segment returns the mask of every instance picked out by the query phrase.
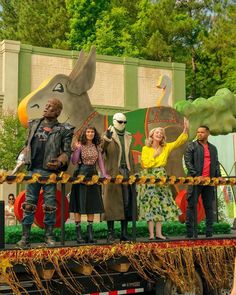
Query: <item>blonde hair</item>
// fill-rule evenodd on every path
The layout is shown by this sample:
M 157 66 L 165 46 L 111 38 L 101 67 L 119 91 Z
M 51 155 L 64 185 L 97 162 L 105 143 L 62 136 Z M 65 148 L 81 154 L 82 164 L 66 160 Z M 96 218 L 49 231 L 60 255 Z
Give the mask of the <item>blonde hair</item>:
M 161 130 L 163 134 L 163 138 L 160 142 L 160 146 L 163 147 L 166 143 L 166 138 L 165 129 L 161 127 L 157 127 L 155 128 L 154 128 L 149 132 L 149 136 L 148 137 L 145 141 L 145 145 L 149 147 L 151 147 L 153 142 L 153 135 L 156 130 Z

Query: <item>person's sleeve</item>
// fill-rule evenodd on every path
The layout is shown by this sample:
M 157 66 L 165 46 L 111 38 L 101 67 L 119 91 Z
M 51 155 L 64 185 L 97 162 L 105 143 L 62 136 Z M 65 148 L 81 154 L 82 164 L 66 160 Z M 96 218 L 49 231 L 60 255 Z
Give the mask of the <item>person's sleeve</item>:
M 182 145 L 186 142 L 188 138 L 188 134 L 184 133 L 181 133 L 177 139 L 173 142 L 171 142 L 167 144 L 169 149 L 170 149 L 170 151 L 177 148 Z
M 196 174 L 198 173 L 197 172 L 194 166 L 194 156 L 193 158 L 194 151 L 194 147 L 192 143 L 190 143 L 187 147 L 185 152 L 184 157 L 185 164 L 189 174 L 194 177 L 195 176 L 200 176 Z
M 27 128 L 25 143 L 24 142 L 25 148 L 28 144 L 29 138 L 31 131 L 33 123 L 33 120 L 29 120 L 28 123 L 28 130 Z
M 107 149 L 109 145 L 112 141 L 113 140 L 112 138 L 108 138 L 105 133 L 104 133 L 102 137 L 101 144 L 101 148 L 103 153 L 106 153 Z
M 153 156 L 153 150 L 145 146 L 142 148 L 141 159 L 141 166 L 144 168 L 149 168 L 154 166 L 155 164 L 155 160 Z
M 81 146 L 77 148 L 73 151 L 71 158 L 71 161 L 73 165 L 76 165 L 79 161 L 80 156 L 81 152 Z
M 220 164 L 218 158 L 218 153 L 216 148 L 216 177 L 221 177 Z
M 58 158 L 56 159 L 62 163 L 62 166 L 67 165 L 69 162 L 71 155 L 72 150 L 71 149 L 71 144 L 73 135 L 74 127 L 69 125 L 67 127 L 66 125 L 63 131 L 62 129 L 63 134 L 62 137 L 61 148 L 62 152 Z
M 107 178 L 108 177 L 109 177 L 107 173 L 106 172 L 104 162 L 102 156 L 101 151 L 98 151 L 98 165 L 103 177 Z
M 8 217 L 10 215 L 9 212 L 8 206 L 6 205 L 4 209 L 5 213 L 5 216 Z

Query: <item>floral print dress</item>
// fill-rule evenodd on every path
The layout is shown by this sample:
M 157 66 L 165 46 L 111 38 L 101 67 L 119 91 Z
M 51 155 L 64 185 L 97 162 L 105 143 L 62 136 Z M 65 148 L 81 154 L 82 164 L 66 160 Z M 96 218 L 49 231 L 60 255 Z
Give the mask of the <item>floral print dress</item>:
M 161 222 L 169 220 L 178 220 L 178 217 L 181 213 L 173 198 L 171 190 L 168 185 L 147 184 L 137 185 L 138 189 L 138 201 L 139 219 L 142 220 L 157 222 Z M 168 157 L 171 151 L 186 142 L 188 137 L 186 133 L 182 133 L 177 139 L 176 141 L 170 143 L 166 143 L 163 148 L 159 156 L 153 157 L 155 150 L 151 147 L 144 146 L 142 150 L 141 161 L 142 167 L 145 168 L 141 171 L 141 175 L 146 177 L 155 176 L 156 178 L 166 176 L 166 171 L 164 167 L 166 165 Z

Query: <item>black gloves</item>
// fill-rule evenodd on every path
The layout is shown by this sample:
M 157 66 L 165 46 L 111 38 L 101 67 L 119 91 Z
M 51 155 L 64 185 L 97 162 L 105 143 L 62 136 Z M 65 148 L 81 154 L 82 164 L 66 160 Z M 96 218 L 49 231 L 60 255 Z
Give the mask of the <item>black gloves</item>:
M 109 129 L 107 129 L 106 132 L 106 137 L 109 139 L 113 138 L 112 137 L 113 132 Z

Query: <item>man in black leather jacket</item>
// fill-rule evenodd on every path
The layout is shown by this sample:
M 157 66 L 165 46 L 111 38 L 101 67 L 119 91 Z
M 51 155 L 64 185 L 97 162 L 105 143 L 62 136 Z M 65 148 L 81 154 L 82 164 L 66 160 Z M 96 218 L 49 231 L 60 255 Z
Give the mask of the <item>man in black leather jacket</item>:
M 63 107 L 61 101 L 55 98 L 53 98 L 48 100 L 44 110 L 43 118 L 33 120 L 29 122 L 29 132 L 25 147 L 21 153 L 24 157 L 24 163 L 28 166 L 29 174 L 30 176 L 36 173 L 46 177 L 53 173 L 58 173 L 61 171 L 66 170 L 70 159 L 71 151 L 71 143 L 74 127 L 66 123 L 59 123 L 57 119 L 61 112 Z M 34 221 L 34 214 L 36 210 L 40 189 L 43 188 L 44 202 L 43 209 L 45 214 L 44 218 L 45 230 L 45 242 L 47 246 L 54 246 L 55 242 L 53 238 L 53 230 L 56 220 L 56 184 L 41 184 L 37 182 L 28 184 L 26 192 L 26 199 L 22 206 L 24 213 L 22 222 L 23 232 L 21 240 L 17 244 L 21 247 L 25 247 L 30 245 L 29 239 L 31 227 Z
M 193 142 L 189 143 L 184 156 L 186 166 L 188 170 L 188 175 L 193 177 L 198 176 L 202 179 L 205 177 L 221 177 L 220 168 L 218 158 L 217 150 L 215 146 L 208 142 L 208 137 L 210 134 L 210 129 L 206 126 L 200 126 L 197 130 L 197 140 Z M 194 185 L 188 187 L 187 202 L 188 202 L 186 216 L 186 222 L 187 236 L 188 238 L 197 237 L 197 204 L 199 195 L 201 194 L 206 217 L 206 237 L 211 237 L 213 232 L 213 203 L 215 195 L 214 192 L 215 187 L 213 186 Z

